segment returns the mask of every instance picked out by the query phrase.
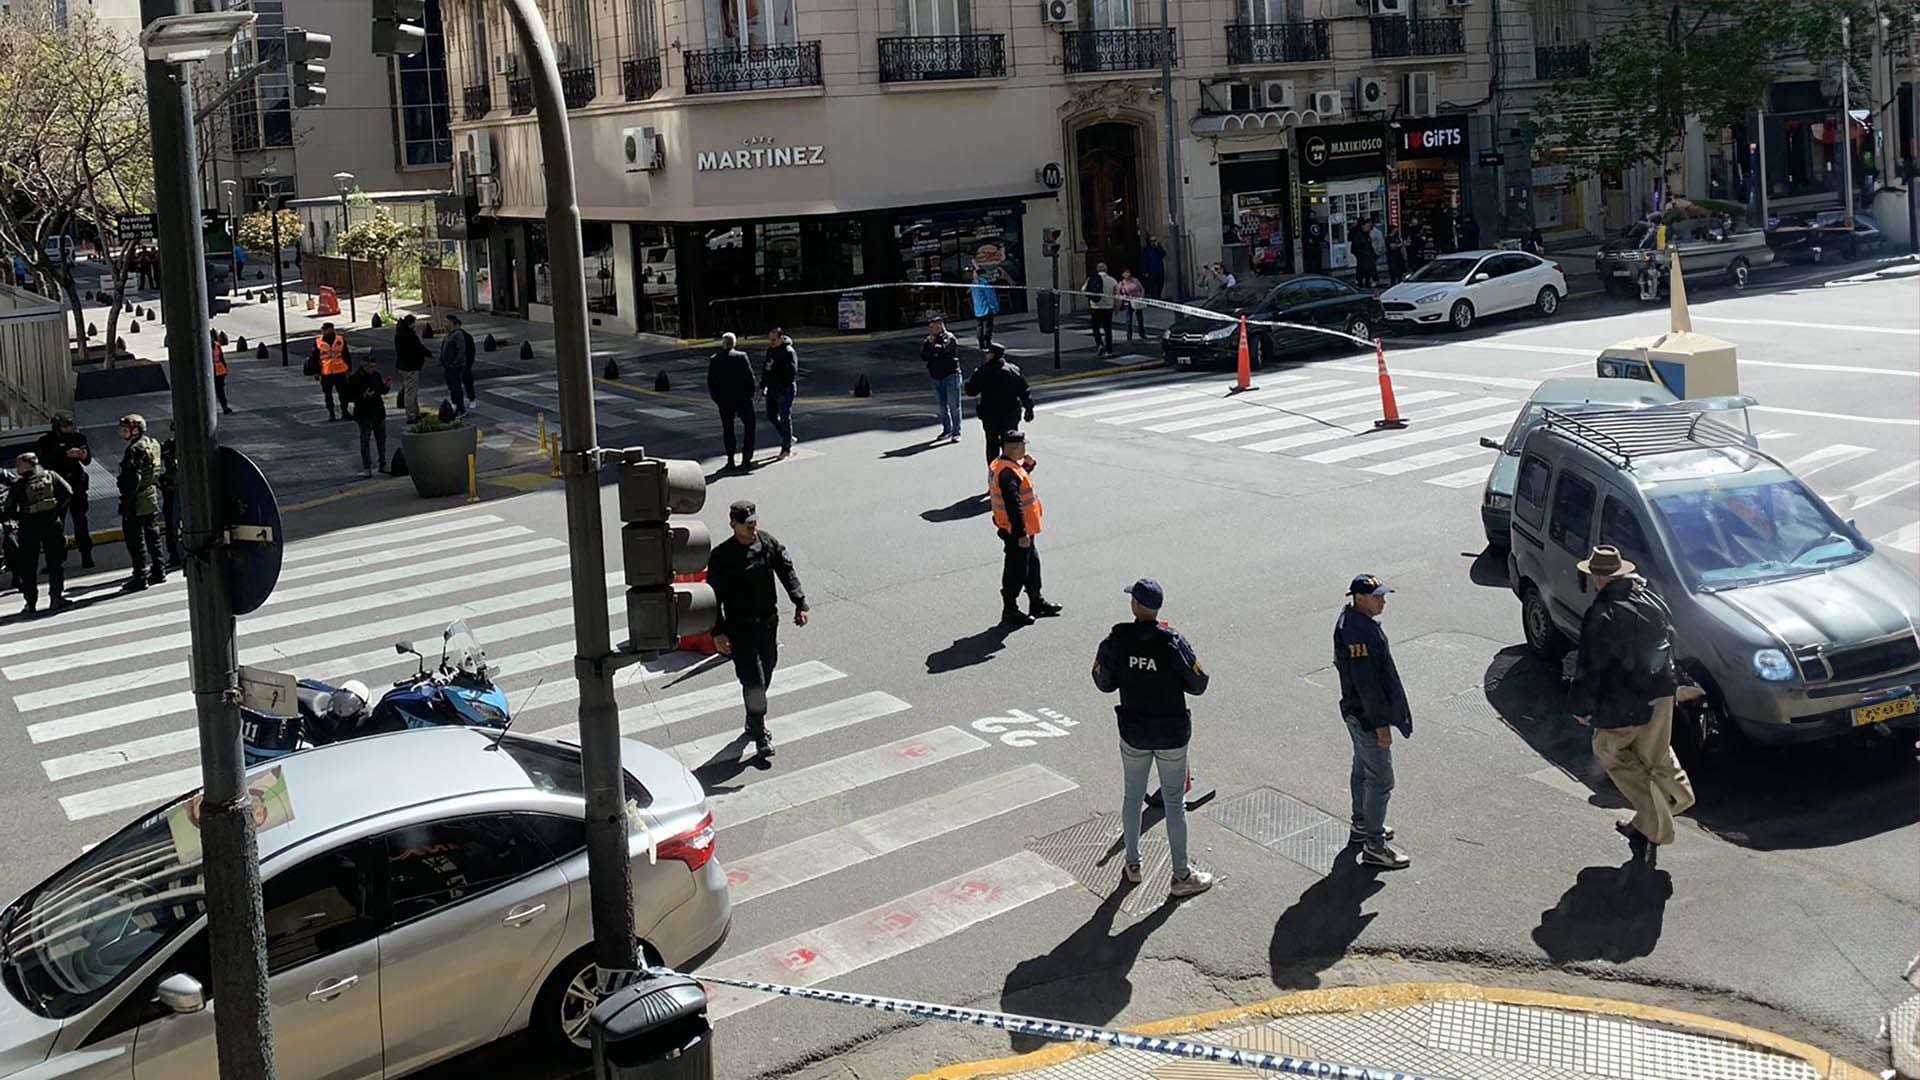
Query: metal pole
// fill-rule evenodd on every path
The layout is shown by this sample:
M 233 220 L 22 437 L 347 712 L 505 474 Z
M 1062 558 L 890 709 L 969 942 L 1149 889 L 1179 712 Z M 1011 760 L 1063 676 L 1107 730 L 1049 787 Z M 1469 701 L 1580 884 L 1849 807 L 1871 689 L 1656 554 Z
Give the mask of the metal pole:
M 1059 254 L 1056 246 L 1054 254 L 1050 257 L 1051 267 L 1051 285 L 1054 296 L 1055 311 L 1054 326 L 1052 335 L 1053 366 L 1056 370 L 1062 367 L 1060 329 L 1062 312 L 1059 305 Z
M 226 201 L 227 217 L 227 230 L 229 237 L 229 296 L 236 295 L 239 286 L 237 253 L 238 249 L 237 220 L 234 215 L 235 197 L 237 181 L 234 189 L 229 190 Z
M 618 717 L 612 682 L 614 669 L 605 586 L 605 562 L 581 229 L 569 126 L 555 52 L 534 0 L 506 0 L 506 8 L 519 38 L 534 92 L 547 201 L 546 225 L 549 243 L 560 422 L 560 467 L 565 486 L 576 646 L 575 671 L 579 684 L 579 739 L 585 788 L 589 875 L 596 966 L 603 972 L 638 968 Z
M 1840 78 L 1841 106 L 1839 147 L 1842 157 L 1842 179 L 1844 190 L 1844 222 L 1850 236 L 1854 223 L 1854 198 L 1850 101 L 1850 17 L 1841 15 L 1842 46 L 1840 60 Z
M 1181 222 L 1179 171 L 1176 155 L 1174 84 L 1172 74 L 1173 44 L 1169 0 L 1160 0 L 1161 93 L 1164 109 L 1166 180 L 1169 235 L 1174 245 L 1174 299 L 1185 297 L 1184 268 L 1184 240 Z
M 355 288 L 352 256 L 345 246 L 345 235 L 350 226 L 350 206 L 347 193 L 342 190 L 341 199 L 343 211 L 341 249 L 346 265 L 347 290 L 349 295 L 349 326 L 358 321 L 355 297 Z
M 209 308 L 187 72 L 179 67 L 150 59 L 145 65 L 153 150 L 156 228 L 160 252 L 172 261 L 160 280 L 164 309 L 172 313 L 166 335 L 177 445 L 190 636 L 189 668 L 196 705 L 203 792 L 200 827 L 207 910 L 216 1044 L 221 1080 L 270 1080 L 274 1075 L 258 850 L 244 764 L 237 699 L 235 620 L 224 574 L 227 551 L 217 535 L 216 511 L 224 502 L 216 460 L 218 415 L 213 406 Z M 182 0 L 141 0 L 142 24 L 182 13 Z
M 283 366 L 288 366 L 286 320 L 281 265 L 283 249 L 281 239 L 278 215 L 281 211 L 281 195 L 277 182 L 269 202 L 273 248 L 272 257 L 274 273 L 275 296 L 279 333 L 279 349 Z

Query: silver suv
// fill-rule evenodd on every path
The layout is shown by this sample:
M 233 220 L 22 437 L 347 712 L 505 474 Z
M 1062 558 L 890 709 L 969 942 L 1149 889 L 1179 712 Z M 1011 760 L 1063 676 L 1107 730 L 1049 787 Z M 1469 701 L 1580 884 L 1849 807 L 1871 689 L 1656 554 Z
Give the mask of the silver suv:
M 1667 602 L 1673 613 L 1676 658 L 1688 679 L 1704 693 L 1675 717 L 1675 745 L 1694 760 L 1719 737 L 1738 733 L 1760 744 L 1800 743 L 1871 728 L 1883 734 L 1920 725 L 1913 688 L 1920 679 L 1920 641 L 1914 633 L 1920 583 L 1874 547 L 1778 461 L 1748 443 L 1743 433 L 1705 413 L 1675 405 L 1632 410 L 1567 412 L 1550 409 L 1524 442 L 1513 504 L 1508 566 L 1529 647 L 1546 659 L 1559 659 L 1576 639 L 1592 593 L 1574 564 L 1600 542 L 1617 545 Z

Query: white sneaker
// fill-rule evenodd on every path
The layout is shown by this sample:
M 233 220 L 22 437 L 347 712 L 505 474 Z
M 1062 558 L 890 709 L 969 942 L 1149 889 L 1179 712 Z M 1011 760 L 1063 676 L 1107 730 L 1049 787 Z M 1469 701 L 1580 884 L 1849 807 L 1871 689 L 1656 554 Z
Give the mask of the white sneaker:
M 1389 844 L 1366 845 L 1357 857 L 1360 865 L 1377 867 L 1391 870 L 1404 868 L 1410 865 L 1410 857 Z
M 1173 879 L 1170 888 L 1170 895 L 1177 898 L 1196 895 L 1210 889 L 1213 883 L 1213 875 L 1199 870 L 1191 870 L 1187 876 Z
M 1125 864 L 1123 871 L 1123 878 L 1127 883 L 1136 885 L 1142 883 L 1143 879 L 1142 870 L 1140 864 Z

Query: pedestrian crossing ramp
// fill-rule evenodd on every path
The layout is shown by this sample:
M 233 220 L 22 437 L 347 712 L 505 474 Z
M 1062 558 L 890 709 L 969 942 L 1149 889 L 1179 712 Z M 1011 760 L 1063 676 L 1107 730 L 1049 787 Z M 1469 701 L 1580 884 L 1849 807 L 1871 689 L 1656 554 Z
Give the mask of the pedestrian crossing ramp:
M 715 974 L 809 986 L 917 951 L 1075 885 L 1073 876 L 1025 847 L 1077 789 L 1076 782 L 1023 754 L 1016 715 L 985 720 L 932 714 L 823 660 L 802 659 L 779 668 L 768 691 L 780 755 L 766 772 L 742 755 L 740 689 L 725 659 L 675 652 L 616 676 L 620 731 L 666 749 L 704 780 L 719 833 L 718 848 L 739 913 L 729 945 L 709 967 Z M 464 507 L 290 544 L 279 592 L 241 626 L 241 662 L 328 680 L 357 677 L 374 686 L 406 674 L 412 662 L 386 642 L 432 634 L 452 618 L 467 618 L 487 647 L 511 702 L 516 731 L 577 740 L 568 557 L 564 543 L 476 508 Z M 49 622 L 0 626 L 0 693 L 27 737 L 53 804 L 77 848 L 137 814 L 199 785 L 198 737 L 185 660 L 188 634 L 183 582 L 169 583 Z M 716 1020 L 750 1011 L 770 998 L 720 989 L 711 1008 Z M 625 584 L 615 572 L 604 582 L 611 605 Z M 91 575 L 77 585 L 111 587 L 112 575 Z M 407 565 L 409 583 L 395 586 L 392 566 Z

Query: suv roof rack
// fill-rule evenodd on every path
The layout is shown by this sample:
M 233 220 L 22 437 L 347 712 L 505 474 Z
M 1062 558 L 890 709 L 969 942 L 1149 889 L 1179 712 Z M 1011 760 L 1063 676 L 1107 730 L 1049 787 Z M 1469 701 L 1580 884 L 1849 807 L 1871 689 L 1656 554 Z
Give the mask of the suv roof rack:
M 1663 405 L 1638 408 L 1571 412 L 1550 408 L 1542 411 L 1543 425 L 1616 460 L 1622 467 L 1631 468 L 1635 458 L 1699 450 L 1736 448 L 1778 465 L 1778 460 L 1749 444 L 1742 433 L 1705 411 Z

